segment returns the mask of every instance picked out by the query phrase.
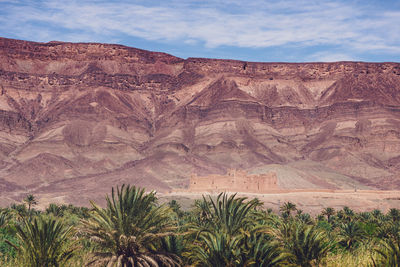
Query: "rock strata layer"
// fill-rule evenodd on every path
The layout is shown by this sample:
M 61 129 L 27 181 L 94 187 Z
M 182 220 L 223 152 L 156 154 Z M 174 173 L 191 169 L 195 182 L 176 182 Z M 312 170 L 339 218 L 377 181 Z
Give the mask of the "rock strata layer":
M 11 198 L 28 191 L 50 197 L 57 196 L 76 204 L 109 191 L 111 186 L 124 183 L 134 184 L 161 191 L 187 187 L 192 173 L 202 176 L 213 174 L 225 174 L 229 168 L 241 169 L 254 174 L 273 172 L 277 174 L 279 188 L 291 189 L 314 188 L 337 189 L 400 189 L 400 63 L 337 62 L 333 63 L 263 63 L 195 58 L 182 59 L 163 53 L 151 52 L 119 45 L 91 43 L 39 43 L 0 38 L 0 192 Z

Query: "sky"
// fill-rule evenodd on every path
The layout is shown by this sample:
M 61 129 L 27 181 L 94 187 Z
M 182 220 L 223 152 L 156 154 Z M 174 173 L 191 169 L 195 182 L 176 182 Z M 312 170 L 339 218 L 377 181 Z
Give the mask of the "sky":
M 400 62 L 400 0 L 289 0 L 285 1 L 267 0 L 167 0 L 160 1 L 146 0 L 126 0 L 116 1 L 94 0 L 0 0 L 0 36 L 10 38 L 42 42 L 54 41 L 115 43 L 143 49 L 168 53 L 182 58 L 197 57 L 232 59 L 267 62 L 367 61 L 374 62 Z

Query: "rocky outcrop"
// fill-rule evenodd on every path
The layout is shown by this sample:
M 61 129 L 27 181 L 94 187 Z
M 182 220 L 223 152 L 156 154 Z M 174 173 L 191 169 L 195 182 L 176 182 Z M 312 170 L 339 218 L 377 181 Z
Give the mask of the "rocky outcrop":
M 277 174 L 279 186 L 283 188 L 329 188 L 400 189 L 400 63 L 337 62 L 333 63 L 260 63 L 226 60 L 190 58 L 186 60 L 162 53 L 151 52 L 119 45 L 88 43 L 38 43 L 0 38 L 0 187 L 5 192 L 23 192 L 27 190 L 36 194 L 54 192 L 76 201 L 77 192 L 89 198 L 109 190 L 108 186 L 124 183 L 131 183 L 162 191 L 188 187 L 191 172 L 201 175 L 223 174 L 230 168 L 244 169 L 253 174 L 273 171 Z

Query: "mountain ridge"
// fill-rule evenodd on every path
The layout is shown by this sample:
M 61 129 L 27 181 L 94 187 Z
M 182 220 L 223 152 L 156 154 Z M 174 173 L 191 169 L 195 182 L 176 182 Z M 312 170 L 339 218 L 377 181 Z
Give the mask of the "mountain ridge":
M 223 174 L 230 168 L 244 169 L 250 172 L 276 171 L 281 188 L 312 188 L 345 189 L 357 187 L 367 189 L 400 189 L 400 118 L 400 63 L 383 63 L 351 62 L 317 63 L 267 63 L 217 59 L 192 58 L 182 59 L 168 54 L 110 44 L 53 42 L 39 43 L 0 38 L 0 187 L 7 196 L 16 196 L 28 191 L 37 194 L 57 193 L 75 201 L 74 194 L 86 195 L 90 198 L 116 184 L 131 183 L 162 191 L 187 187 L 190 174 Z

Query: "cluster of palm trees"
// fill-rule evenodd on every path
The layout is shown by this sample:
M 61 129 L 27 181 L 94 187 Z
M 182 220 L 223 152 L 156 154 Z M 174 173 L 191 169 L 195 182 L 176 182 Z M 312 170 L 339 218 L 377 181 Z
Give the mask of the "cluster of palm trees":
M 111 195 L 106 197 L 106 206 L 102 208 L 92 201 L 90 209 L 64 205 L 50 204 L 46 211 L 39 212 L 33 208 L 38 203 L 32 195 L 26 196 L 25 205 L 13 205 L 0 211 L 0 265 L 9 266 L 137 266 L 313 266 L 400 266 L 400 210 L 392 209 L 385 215 L 379 210 L 357 213 L 347 207 L 337 211 L 332 208 L 325 208 L 318 216 L 313 217 L 297 208 L 294 203 L 287 202 L 282 205 L 278 214 L 269 209 L 264 211 L 263 204 L 257 199 L 251 200 L 233 195 L 222 193 L 217 196 L 203 196 L 201 200 L 196 200 L 191 210 L 183 212 L 176 201 L 160 205 L 154 192 L 147 193 L 141 188 L 123 185 L 112 190 Z

